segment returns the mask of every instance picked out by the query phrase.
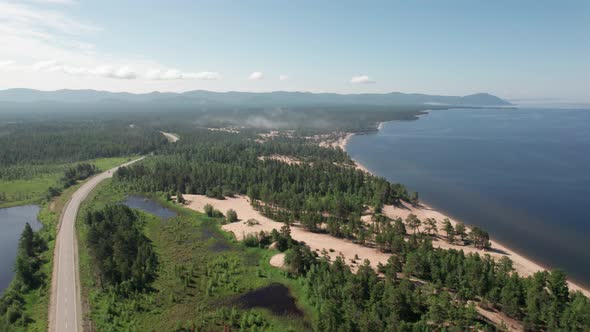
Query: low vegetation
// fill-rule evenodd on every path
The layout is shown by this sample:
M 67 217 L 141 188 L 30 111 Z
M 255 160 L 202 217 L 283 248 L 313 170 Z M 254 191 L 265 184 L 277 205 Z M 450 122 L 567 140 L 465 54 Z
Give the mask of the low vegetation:
M 269 330 L 274 331 L 297 330 L 308 330 L 312 314 L 308 312 L 304 318 L 273 314 L 267 309 L 261 308 L 243 309 L 237 298 L 248 292 L 277 282 L 289 287 L 294 294 L 301 294 L 301 286 L 282 271 L 271 268 L 268 261 L 273 252 L 258 246 L 249 248 L 241 244 L 233 243 L 227 235 L 220 230 L 223 217 L 210 217 L 185 209 L 180 206 L 166 201 L 165 194 L 151 197 L 168 208 L 176 211 L 178 216 L 164 221 L 147 213 L 112 204 L 124 197 L 121 187 L 108 181 L 100 185 L 83 206 L 84 212 L 78 221 L 80 240 L 81 281 L 85 296 L 88 300 L 89 312 L 87 325 L 100 330 L 125 330 L 131 328 L 142 330 L 185 331 L 206 329 L 217 330 L 229 326 L 235 330 Z M 118 230 L 108 227 L 108 221 L 104 223 L 104 229 L 112 229 L 115 235 L 127 229 L 127 238 L 144 238 L 152 249 L 158 264 L 151 264 L 152 258 L 139 265 L 155 267 L 150 278 L 133 278 L 133 272 L 138 260 L 131 257 L 153 257 L 149 255 L 130 255 L 128 259 L 111 259 L 121 263 L 108 267 L 102 264 L 95 254 L 96 241 L 92 241 L 91 228 L 105 220 L 109 220 L 112 216 L 119 220 L 131 220 Z M 107 284 L 103 275 L 114 267 L 128 272 L 129 278 L 116 278 Z M 131 280 L 145 280 L 142 287 L 121 287 Z M 116 247 L 113 240 L 108 240 L 113 245 L 104 245 L 105 249 Z M 307 304 L 303 300 L 297 305 L 305 310 Z M 123 276 L 117 272 L 110 275 Z
M 0 167 L 0 207 L 6 207 L 27 204 L 39 204 L 49 200 L 60 195 L 63 190 L 79 181 L 83 180 L 97 172 L 107 170 L 123 163 L 129 159 L 128 157 L 115 157 L 113 158 L 104 158 L 89 160 L 83 162 L 70 164 L 27 165 L 16 165 L 4 167 Z

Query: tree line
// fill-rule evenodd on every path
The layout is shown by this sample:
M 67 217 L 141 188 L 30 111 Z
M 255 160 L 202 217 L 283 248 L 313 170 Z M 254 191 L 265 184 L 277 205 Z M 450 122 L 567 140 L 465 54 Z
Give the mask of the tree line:
M 157 269 L 157 257 L 150 242 L 140 230 L 141 220 L 133 210 L 123 205 L 109 205 L 100 210 L 88 211 L 84 218 L 84 224 L 88 227 L 87 234 L 87 242 L 90 254 L 92 256 L 99 283 L 102 288 L 112 288 L 118 293 L 124 295 L 129 294 L 146 289 L 155 277 Z
M 565 273 L 560 270 L 538 272 L 524 279 L 515 272 L 510 259 L 504 258 L 497 262 L 488 255 L 482 256 L 476 253 L 465 254 L 461 251 L 432 248 L 431 241 L 427 239 L 421 243 L 409 241 L 407 249 L 391 256 L 386 265 L 379 264 L 378 274 L 366 259 L 354 273 L 341 256 L 332 257 L 332 263 L 326 253 L 321 257 L 302 243 L 288 247 L 285 261 L 290 272 L 303 279 L 306 296 L 317 312 L 319 318 L 313 329 L 320 331 L 401 331 L 434 330 L 444 326 L 450 330 L 477 330 L 492 331 L 496 328 L 482 320 L 476 310 L 476 303 L 491 310 L 499 310 L 509 316 L 522 321 L 526 330 L 581 331 L 590 329 L 590 300 L 580 292 L 570 292 Z
M 9 135 L 0 135 L 0 166 L 5 167 L 16 165 L 25 165 L 30 168 L 34 165 L 42 165 L 60 163 L 70 163 L 103 157 L 127 156 L 133 154 L 144 154 L 154 151 L 160 147 L 168 144 L 167 140 L 157 131 L 150 127 L 136 127 L 130 128 L 128 124 L 117 121 L 85 121 L 67 122 L 32 123 L 6 125 Z M 27 173 L 26 171 L 13 168 L 11 172 Z
M 9 287 L 0 298 L 0 331 L 8 331 L 15 326 L 26 326 L 29 320 L 24 313 L 24 307 L 26 303 L 23 295 L 31 290 L 39 289 L 41 287 L 45 287 L 46 276 L 41 270 L 41 266 L 44 262 L 44 258 L 42 254 L 47 250 L 47 239 L 39 234 L 33 231 L 29 223 L 26 223 L 25 227 L 20 236 L 15 266 L 14 265 L 15 276 Z

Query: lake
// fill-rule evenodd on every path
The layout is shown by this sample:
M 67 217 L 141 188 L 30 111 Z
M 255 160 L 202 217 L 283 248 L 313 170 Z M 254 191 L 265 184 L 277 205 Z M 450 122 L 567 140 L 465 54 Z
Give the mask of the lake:
M 0 294 L 8 287 L 14 276 L 14 265 L 16 260 L 19 238 L 27 221 L 35 231 L 40 229 L 42 225 L 37 219 L 37 215 L 40 209 L 37 205 L 27 205 L 0 209 Z
M 455 110 L 433 111 L 414 121 L 398 121 L 385 123 L 377 134 L 355 135 L 350 139 L 346 149 L 353 159 L 357 160 L 373 172 L 391 181 L 405 184 L 410 191 L 418 191 L 421 199 L 431 205 L 468 224 L 479 226 L 489 231 L 492 238 L 547 267 L 564 269 L 573 280 L 590 287 L 590 248 L 587 244 L 590 236 L 590 219 L 587 209 L 590 202 L 590 110 L 570 109 L 527 109 L 509 110 L 487 109 L 483 110 Z

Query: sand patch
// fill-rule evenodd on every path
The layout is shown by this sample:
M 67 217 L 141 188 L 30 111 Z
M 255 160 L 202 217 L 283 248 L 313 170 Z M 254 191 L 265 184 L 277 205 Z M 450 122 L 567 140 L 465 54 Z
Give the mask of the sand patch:
M 175 134 L 165 132 L 161 131 L 160 131 L 165 137 L 169 142 L 174 143 L 179 140 L 179 136 Z
M 283 223 L 277 222 L 266 217 L 252 207 L 247 197 L 243 196 L 238 196 L 221 200 L 210 198 L 203 195 L 187 195 L 183 195 L 187 202 L 187 206 L 192 209 L 198 211 L 203 212 L 203 208 L 206 204 L 210 204 L 224 213 L 230 208 L 235 210 L 240 221 L 221 226 L 223 230 L 233 233 L 238 240 L 242 240 L 248 234 L 256 234 L 262 231 L 269 233 L 274 229 L 278 230 L 285 225 Z M 322 251 L 326 252 L 331 260 L 334 260 L 338 255 L 342 255 L 354 271 L 367 258 L 370 262 L 375 269 L 378 263 L 386 264 L 390 254 L 383 253 L 375 249 L 356 244 L 349 240 L 336 238 L 330 235 L 310 232 L 297 225 L 291 226 L 291 235 L 295 240 L 304 242 L 314 251 L 321 255 Z M 251 226 L 246 222 L 250 219 L 255 219 L 260 223 Z
M 299 160 L 293 157 L 284 155 L 270 155 L 268 156 L 261 156 L 257 158 L 260 160 L 273 160 L 281 162 L 290 165 L 298 165 L 303 163 Z
M 271 257 L 269 264 L 270 262 L 270 265 L 276 267 L 281 268 L 284 266 L 285 258 L 285 253 L 279 253 Z
M 207 130 L 212 131 L 224 132 L 238 134 L 236 133 L 240 133 L 240 128 L 234 127 L 213 128 L 208 127 Z
M 522 276 L 530 276 L 536 272 L 546 270 L 542 266 L 522 256 L 499 243 L 492 240 L 492 249 L 487 251 L 481 250 L 474 247 L 447 243 L 442 223 L 445 218 L 449 219 L 453 225 L 457 225 L 457 221 L 426 205 L 415 207 L 405 201 L 401 207 L 387 206 L 383 207 L 383 213 L 391 218 L 400 217 L 404 220 L 411 213 L 415 214 L 422 222 L 428 218 L 434 218 L 437 222 L 438 236 L 433 238 L 433 246 L 443 249 L 451 249 L 462 250 L 466 253 L 490 254 L 494 259 L 499 259 L 504 256 L 510 258 L 516 271 Z M 233 233 L 238 240 L 242 240 L 246 235 L 263 231 L 269 233 L 274 229 L 279 230 L 284 224 L 273 220 L 264 216 L 250 205 L 249 199 L 245 196 L 238 196 L 221 200 L 207 197 L 203 195 L 187 195 L 183 195 L 187 202 L 187 206 L 194 210 L 202 212 L 205 205 L 210 204 L 225 214 L 228 209 L 234 209 L 237 213 L 239 221 L 221 226 L 223 230 Z M 325 250 L 332 261 L 340 254 L 344 256 L 347 264 L 351 265 L 353 270 L 367 258 L 370 262 L 375 269 L 378 263 L 386 264 L 391 254 L 382 252 L 378 250 L 360 245 L 349 240 L 337 238 L 327 234 L 310 232 L 295 224 L 291 229 L 291 235 L 295 240 L 304 242 L 320 255 Z M 578 290 L 590 297 L 590 292 L 575 283 L 569 282 L 570 290 Z M 370 215 L 362 217 L 363 221 L 370 222 Z M 257 220 L 258 224 L 247 223 L 251 219 Z
M 498 311 L 493 311 L 485 309 L 480 307 L 476 307 L 478 313 L 492 322 L 496 325 L 499 326 L 505 325 L 508 329 L 508 331 L 512 331 L 517 332 L 524 331 L 523 325 L 518 321 L 507 316 L 503 313 Z

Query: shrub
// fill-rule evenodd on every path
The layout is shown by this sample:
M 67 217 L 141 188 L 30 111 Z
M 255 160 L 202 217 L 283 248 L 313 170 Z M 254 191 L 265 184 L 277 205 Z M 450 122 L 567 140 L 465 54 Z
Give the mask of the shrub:
M 213 209 L 211 217 L 216 218 L 223 218 L 224 216 L 222 212 L 216 209 Z
M 213 215 L 213 211 L 214 209 L 212 205 L 210 204 L 206 204 L 204 207 L 204 212 L 207 216 L 212 217 Z
M 243 241 L 245 246 L 250 247 L 258 247 L 260 242 L 257 236 L 253 234 L 248 234 L 244 239 Z
M 228 223 L 232 223 L 238 221 L 238 217 L 236 211 L 232 209 L 229 209 L 226 213 L 226 220 Z

